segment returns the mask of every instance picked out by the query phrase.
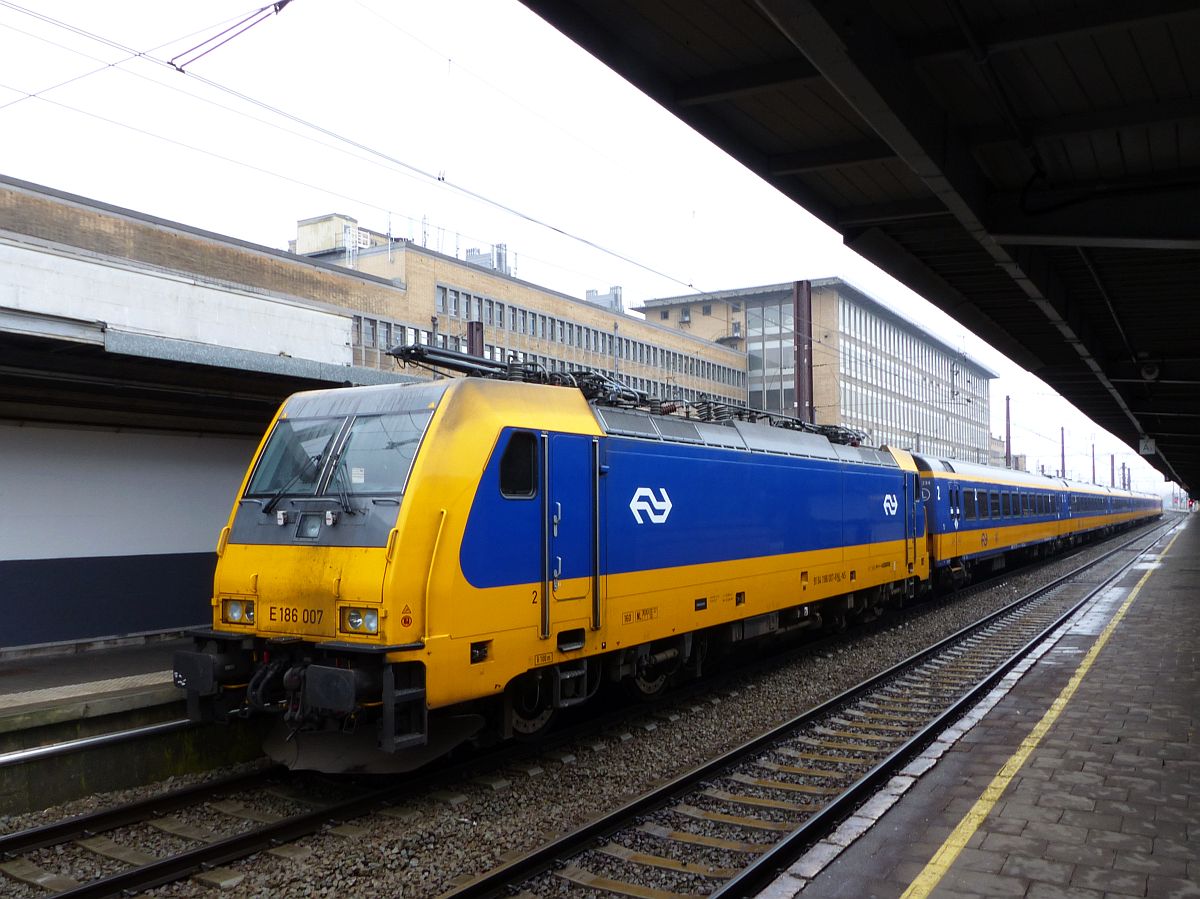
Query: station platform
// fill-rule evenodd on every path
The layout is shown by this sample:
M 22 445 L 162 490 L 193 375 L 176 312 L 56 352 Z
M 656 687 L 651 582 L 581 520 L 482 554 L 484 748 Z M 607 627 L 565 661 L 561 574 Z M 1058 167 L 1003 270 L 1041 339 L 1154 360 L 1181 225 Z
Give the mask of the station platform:
M 96 793 L 144 784 L 183 774 L 261 759 L 262 726 L 197 725 L 187 722 L 185 694 L 172 683 L 173 653 L 192 647 L 192 640 L 173 634 L 95 645 L 0 651 L 0 831 L 7 816 L 33 811 Z
M 141 708 L 177 703 L 183 699 L 182 692 L 172 683 L 172 660 L 175 650 L 190 648 L 192 640 L 173 634 L 95 648 L 55 647 L 35 652 L 26 650 L 0 651 L 0 746 L 4 743 L 3 735 L 84 719 L 91 719 Z
M 1016 670 L 958 725 L 948 739 L 934 745 L 824 842 L 815 846 L 760 894 L 760 899 L 814 899 L 1020 897 L 1031 899 L 1115 899 L 1119 897 L 1200 897 L 1200 522 L 1189 517 L 1112 586 L 1038 647 L 1038 657 Z

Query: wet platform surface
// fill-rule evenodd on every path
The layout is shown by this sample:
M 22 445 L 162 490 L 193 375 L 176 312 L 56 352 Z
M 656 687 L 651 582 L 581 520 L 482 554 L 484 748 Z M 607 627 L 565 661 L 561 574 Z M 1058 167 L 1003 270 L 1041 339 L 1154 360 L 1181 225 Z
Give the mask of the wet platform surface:
M 954 744 L 941 746 L 888 785 L 900 797 L 871 803 L 827 842 L 819 844 L 760 895 L 774 899 L 785 897 L 1027 897 L 1031 899 L 1106 899 L 1118 897 L 1200 897 L 1200 521 L 1192 519 L 1161 542 L 1040 649 L 1040 657 L 996 692 L 960 729 Z
M 179 701 L 184 695 L 172 684 L 172 660 L 175 650 L 192 647 L 190 638 L 156 639 L 73 652 L 67 646 L 56 652 L 0 652 L 0 732 L 58 722 L 74 717 L 89 717 L 138 706 Z

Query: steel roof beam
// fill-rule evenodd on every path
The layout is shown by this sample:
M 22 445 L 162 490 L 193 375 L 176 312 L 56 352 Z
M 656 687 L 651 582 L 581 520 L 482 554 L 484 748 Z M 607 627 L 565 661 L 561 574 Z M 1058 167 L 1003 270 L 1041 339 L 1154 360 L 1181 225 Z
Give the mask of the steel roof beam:
M 1022 119 L 1021 123 L 1025 134 L 1033 139 L 1043 141 L 1067 136 L 1107 133 L 1126 128 L 1176 124 L 1200 120 L 1200 100 L 1183 99 L 1097 110 L 1045 119 Z M 1017 141 L 1017 137 L 1009 125 L 994 125 L 975 128 L 969 132 L 969 140 L 974 147 Z
M 1035 45 L 1057 42 L 1064 39 L 1126 29 L 1141 24 L 1170 21 L 1200 13 L 1200 6 L 1193 0 L 1144 0 L 1135 4 L 1124 0 L 1090 3 L 1084 8 L 1072 8 L 1004 22 L 972 26 L 987 55 L 1015 51 Z M 959 30 L 955 27 L 905 44 L 904 48 L 909 56 L 930 59 L 973 53 Z
M 837 145 L 772 156 L 769 160 L 771 175 L 786 176 L 837 168 L 855 164 L 896 159 L 896 155 L 887 144 L 879 140 L 866 140 L 857 142 Z
M 865 0 L 755 0 L 766 17 L 795 45 L 865 122 L 887 143 L 1000 267 L 1061 334 L 1130 423 L 1126 438 L 1129 443 L 1147 432 L 1114 384 L 1110 381 L 1084 336 L 1082 318 L 1057 285 L 1051 266 L 1041 253 L 1025 251 L 1017 258 L 991 236 L 984 222 L 989 190 L 960 125 L 948 119 L 923 84 L 910 61 Z M 1182 482 L 1168 460 L 1159 455 L 1162 464 L 1176 481 Z M 1006 330 L 989 318 L 989 338 Z M 914 285 L 911 271 L 900 279 Z M 865 244 L 867 233 L 856 239 Z M 1024 351 L 1017 359 L 1030 356 Z
M 1151 0 L 1135 4 L 1119 0 L 1084 9 L 1028 18 L 974 28 L 985 54 L 990 55 L 1087 34 L 1096 34 L 1150 22 L 1167 21 L 1200 13 L 1200 7 L 1192 0 Z M 680 85 L 675 91 L 675 104 L 682 107 L 708 104 L 776 90 L 794 84 L 821 80 L 821 74 L 804 59 L 796 59 L 725 71 Z M 973 53 L 959 29 L 951 29 L 903 45 L 904 53 L 914 59 L 930 60 Z M 981 142 L 992 142 L 998 138 L 986 129 L 980 136 Z M 541 3 L 535 0 L 524 3 L 537 11 Z M 1000 140 L 1008 139 L 1008 133 L 998 136 Z
M 681 107 L 697 106 L 772 91 L 795 84 L 819 79 L 820 75 L 812 65 L 801 57 L 763 65 L 722 72 L 686 83 L 675 88 L 675 103 Z
M 1011 246 L 1058 246 L 1157 249 L 1200 249 L 1200 234 L 1195 227 L 1196 211 L 1200 206 L 1200 183 L 1171 179 L 1160 182 L 1143 182 L 1141 186 L 1120 187 L 1120 182 L 1068 185 L 1052 191 L 995 194 L 988 202 L 988 231 L 997 242 Z
M 848 232 L 880 225 L 906 223 L 929 219 L 950 217 L 951 213 L 946 209 L 945 205 L 935 198 L 930 197 L 879 204 L 872 204 L 842 208 L 838 210 L 836 220 L 837 229 L 848 236 Z

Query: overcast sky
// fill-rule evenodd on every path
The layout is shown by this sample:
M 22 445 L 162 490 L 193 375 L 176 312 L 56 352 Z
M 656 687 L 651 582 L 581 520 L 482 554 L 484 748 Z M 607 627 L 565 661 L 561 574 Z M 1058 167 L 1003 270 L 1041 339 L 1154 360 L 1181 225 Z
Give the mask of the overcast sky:
M 1093 443 L 1099 482 L 1108 483 L 1109 453 L 1133 467 L 1135 488 L 1161 491 L 1162 478 L 1132 450 L 1094 425 L 1051 390 L 841 244 L 840 237 L 717 149 L 514 1 L 450 0 L 423 3 L 376 0 L 297 0 L 194 62 L 186 51 L 251 14 L 257 7 L 220 0 L 189 4 L 146 0 L 0 0 L 0 173 L 272 247 L 285 249 L 298 220 L 336 211 L 356 217 L 362 226 L 418 240 L 446 254 L 506 242 L 518 277 L 577 296 L 621 284 L 628 307 L 650 298 L 831 276 L 841 276 L 1001 375 L 992 387 L 992 433 L 1003 435 L 1005 395 L 1013 395 L 1014 452 L 1028 454 L 1031 469 L 1059 467 L 1059 426 L 1067 427 L 1067 474 L 1090 481 Z M 179 54 L 184 73 L 166 64 Z

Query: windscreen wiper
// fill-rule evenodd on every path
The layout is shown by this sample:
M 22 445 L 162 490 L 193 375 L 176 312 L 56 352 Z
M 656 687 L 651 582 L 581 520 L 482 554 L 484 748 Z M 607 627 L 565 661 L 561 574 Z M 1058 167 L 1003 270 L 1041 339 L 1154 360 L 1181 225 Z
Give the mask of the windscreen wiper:
M 320 455 L 307 457 L 307 467 L 301 467 L 280 489 L 273 494 L 267 502 L 263 505 L 261 510 L 263 514 L 269 514 L 292 486 L 310 469 L 314 467 L 320 461 Z
M 346 473 L 346 465 L 344 457 L 338 459 L 332 479 L 337 482 L 337 493 L 336 500 L 345 512 L 351 515 L 356 514 L 357 510 L 352 504 Z

